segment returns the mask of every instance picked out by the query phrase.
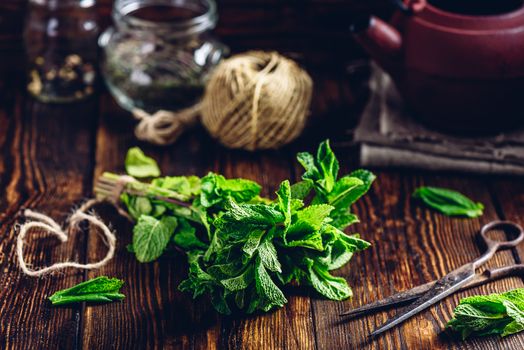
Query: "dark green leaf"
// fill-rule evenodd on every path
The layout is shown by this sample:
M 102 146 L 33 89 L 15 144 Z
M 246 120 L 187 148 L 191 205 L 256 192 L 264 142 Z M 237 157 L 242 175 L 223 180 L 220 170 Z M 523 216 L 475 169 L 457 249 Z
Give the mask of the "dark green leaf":
M 429 187 L 420 187 L 413 193 L 413 197 L 422 200 L 427 205 L 449 216 L 466 216 L 472 218 L 482 216 L 484 207 L 481 203 L 476 203 L 465 196 L 458 192 L 443 188 Z
M 275 283 L 274 283 L 260 259 L 257 259 L 256 266 L 255 276 L 256 286 L 257 291 L 261 299 L 259 306 L 263 311 L 268 311 L 275 307 L 282 307 L 287 301 L 287 300 L 282 292 Z
M 316 264 L 312 264 L 309 268 L 309 276 L 310 282 L 317 292 L 332 300 L 343 300 L 348 298 L 352 296 L 352 292 L 350 288 L 344 278 L 332 276 L 325 267 L 320 266 Z
M 291 221 L 291 190 L 289 180 L 285 180 L 287 181 L 282 182 L 278 191 L 277 190 L 278 202 L 280 210 L 284 215 L 285 219 L 284 224 L 287 228 Z
M 179 217 L 177 227 L 175 232 L 174 239 L 175 244 L 187 251 L 198 249 L 207 249 L 208 245 L 201 241 L 196 235 L 196 229 L 185 219 Z
M 73 287 L 55 292 L 49 299 L 53 305 L 63 305 L 82 302 L 109 302 L 118 300 L 122 300 L 125 296 L 119 292 L 124 283 L 123 281 L 116 278 L 109 278 L 105 276 L 100 276 L 84 282 L 80 283 Z

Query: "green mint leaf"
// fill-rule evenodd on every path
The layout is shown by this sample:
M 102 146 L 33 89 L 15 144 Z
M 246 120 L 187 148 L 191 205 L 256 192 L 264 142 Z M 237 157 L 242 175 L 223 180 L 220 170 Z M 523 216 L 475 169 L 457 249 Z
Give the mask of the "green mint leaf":
M 291 196 L 293 199 L 297 199 L 304 200 L 310 193 L 313 188 L 312 182 L 310 181 L 301 181 L 297 183 L 296 183 L 291 186 Z
M 127 208 L 130 215 L 136 220 L 142 215 L 151 215 L 154 209 L 149 199 L 144 197 L 132 196 L 124 192 L 121 196 L 121 199 Z
M 325 204 L 321 204 L 319 205 L 312 205 L 301 210 L 297 211 L 292 222 L 287 231 L 287 235 L 292 236 L 297 234 L 306 232 L 308 233 L 320 230 L 320 229 L 325 222 L 328 221 L 329 215 L 334 208 L 332 206 Z
M 297 156 L 299 163 L 303 166 L 306 171 L 301 178 L 314 184 L 317 192 L 323 195 L 326 195 L 332 191 L 338 176 L 339 168 L 339 164 L 329 144 L 329 139 L 320 144 L 317 151 L 316 158 L 314 158 L 311 154 L 306 152 L 300 153 Z
M 133 147 L 128 150 L 125 160 L 125 164 L 126 172 L 130 175 L 134 177 L 140 178 L 149 177 L 155 177 L 160 176 L 160 170 L 157 163 L 154 159 L 147 156 L 143 153 L 141 149 L 137 147 Z
M 278 203 L 280 210 L 284 215 L 285 219 L 284 224 L 287 228 L 291 222 L 291 189 L 290 184 L 288 180 L 282 182 L 278 191 L 277 190 Z
M 306 171 L 302 176 L 303 179 L 307 181 L 313 182 L 313 183 L 320 179 L 321 179 L 321 174 L 319 169 L 317 166 L 315 159 L 313 155 L 307 152 L 302 152 L 297 154 L 297 160 L 303 167 Z
M 176 192 L 185 198 L 184 200 L 187 200 L 196 196 L 200 194 L 201 190 L 201 182 L 199 177 L 193 176 L 175 176 L 171 177 L 165 177 L 153 179 L 152 185 L 157 187 L 170 190 Z
M 116 278 L 109 278 L 105 276 L 100 276 L 84 282 L 80 283 L 73 287 L 55 292 L 49 299 L 53 305 L 64 305 L 82 302 L 109 302 L 118 300 L 122 300 L 125 296 L 119 292 L 124 283 L 123 281 Z
M 355 202 L 368 192 L 376 177 L 373 173 L 367 170 L 363 169 L 359 169 L 352 172 L 348 175 L 349 177 L 356 178 L 360 179 L 363 183 L 359 188 L 358 192 L 353 193 L 352 201 L 348 204 L 350 205 Z
M 133 230 L 133 246 L 137 260 L 141 262 L 150 262 L 156 260 L 163 253 L 169 242 L 171 237 L 173 234 L 177 225 L 176 217 L 166 216 L 159 220 L 153 217 L 142 214 Z
M 328 140 L 321 143 L 317 151 L 317 158 L 316 163 L 319 168 L 323 178 L 319 181 L 326 191 L 328 193 L 332 191 L 338 176 L 339 168 L 339 163 L 331 148 Z
M 288 302 L 283 293 L 273 281 L 270 276 L 261 260 L 257 258 L 255 274 L 256 290 L 260 297 L 260 302 L 259 300 L 258 306 L 261 310 L 266 312 L 270 310 L 275 307 L 281 307 Z
M 221 175 L 210 173 L 208 175 L 201 179 L 201 191 L 200 202 L 206 209 L 218 205 L 220 205 L 229 198 L 233 198 L 237 202 L 242 203 L 247 202 L 257 197 L 260 193 L 261 187 L 257 183 L 250 180 L 242 179 L 227 179 Z
M 465 216 L 471 218 L 482 216 L 484 207 L 481 203 L 475 202 L 458 192 L 444 188 L 430 187 L 420 187 L 413 192 L 413 197 L 417 198 L 430 207 L 448 216 Z
M 461 334 L 463 339 L 472 336 L 481 336 L 498 334 L 504 336 L 520 332 L 524 329 L 524 288 L 519 288 L 505 293 L 482 296 L 473 296 L 462 299 L 454 311 L 454 318 L 448 322 L 447 327 Z
M 293 239 L 289 237 L 286 237 L 286 242 L 283 244 L 287 247 L 301 247 L 315 250 L 319 251 L 323 251 L 324 247 L 322 237 L 319 232 L 313 232 L 301 237 Z
M 253 257 L 254 254 L 257 250 L 260 244 L 262 238 L 266 231 L 262 230 L 253 230 L 247 237 L 247 239 L 244 244 L 242 249 L 243 251 L 247 256 L 249 258 Z
M 243 273 L 235 277 L 230 278 L 221 280 L 222 285 L 229 291 L 233 292 L 242 290 L 247 288 L 254 280 L 254 271 L 253 266 L 249 266 Z
M 260 259 L 265 268 L 271 271 L 276 272 L 282 272 L 282 268 L 280 263 L 278 259 L 277 251 L 273 243 L 269 240 L 265 240 L 259 247 L 258 251 Z
M 233 201 L 229 201 L 227 206 L 228 208 L 226 212 L 220 217 L 214 223 L 217 228 L 223 230 L 230 230 L 234 231 L 245 226 L 265 227 L 283 222 L 285 219 L 284 215 L 279 211 L 268 205 L 264 204 L 237 204 Z
M 344 209 L 346 209 L 358 199 L 361 195 L 361 189 L 364 184 L 363 181 L 355 177 L 345 176 L 338 180 L 334 186 L 333 190 L 327 195 L 328 203 L 336 207 L 341 207 Z
M 208 246 L 203 242 L 196 236 L 196 229 L 185 219 L 179 217 L 174 237 L 174 241 L 176 245 L 183 249 L 187 251 L 198 249 L 205 250 Z
M 352 292 L 345 279 L 344 278 L 332 276 L 325 267 L 313 263 L 309 268 L 309 281 L 315 290 L 322 295 L 332 300 L 343 300 L 352 296 Z

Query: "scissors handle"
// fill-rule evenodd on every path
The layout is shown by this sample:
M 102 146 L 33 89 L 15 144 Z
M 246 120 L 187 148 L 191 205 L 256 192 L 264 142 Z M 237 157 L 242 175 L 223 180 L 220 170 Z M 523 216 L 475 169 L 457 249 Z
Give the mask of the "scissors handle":
M 524 237 L 524 229 L 519 225 L 511 221 L 493 221 L 481 227 L 480 234 L 487 247 L 486 253 L 473 262 L 475 269 L 481 266 L 491 259 L 497 251 L 515 247 L 523 241 Z M 495 230 L 503 230 L 508 236 L 512 231 L 517 234 L 515 239 L 501 241 L 492 239 L 488 235 L 488 233 Z

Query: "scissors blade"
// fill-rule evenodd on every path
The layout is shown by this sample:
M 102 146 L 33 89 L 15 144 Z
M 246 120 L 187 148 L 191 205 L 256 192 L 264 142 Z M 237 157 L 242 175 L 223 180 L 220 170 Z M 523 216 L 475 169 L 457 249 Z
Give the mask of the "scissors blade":
M 429 290 L 435 285 L 436 281 L 431 281 L 408 290 L 396 293 L 377 301 L 347 311 L 340 314 L 340 316 L 344 316 L 348 320 L 364 314 L 368 314 L 374 311 L 377 311 L 385 309 L 391 306 L 400 305 L 417 299 Z M 487 270 L 481 274 L 477 274 L 466 284 L 461 287 L 460 290 L 464 290 L 470 288 L 481 285 L 494 279 L 488 275 L 491 270 Z M 508 272 L 504 271 L 498 277 L 502 277 L 508 274 Z M 492 270 L 496 272 L 502 269 Z M 522 269 L 524 270 L 524 264 Z
M 426 292 L 418 299 L 408 306 L 401 310 L 392 318 L 387 321 L 368 336 L 374 337 L 392 328 L 417 314 L 421 311 L 433 305 L 439 301 L 452 294 L 475 277 L 475 269 L 472 263 L 469 263 L 451 272 L 439 280 Z

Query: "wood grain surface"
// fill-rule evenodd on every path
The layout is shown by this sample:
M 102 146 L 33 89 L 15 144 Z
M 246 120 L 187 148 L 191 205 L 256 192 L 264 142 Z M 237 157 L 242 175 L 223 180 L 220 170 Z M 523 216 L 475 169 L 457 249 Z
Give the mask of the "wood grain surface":
M 301 170 L 294 158 L 296 151 L 313 151 L 319 141 L 328 137 L 333 140 L 344 173 L 357 167 L 355 147 L 348 147 L 346 130 L 354 124 L 367 97 L 366 68 L 347 75 L 346 64 L 363 56 L 349 41 L 345 26 L 349 15 L 365 11 L 389 12 L 379 1 L 261 0 L 219 0 L 222 18 L 217 31 L 235 52 L 251 48 L 278 49 L 300 59 L 313 76 L 315 87 L 310 123 L 303 137 L 283 150 L 252 153 L 229 150 L 217 144 L 199 126 L 186 134 L 174 145 L 164 148 L 150 146 L 136 141 L 132 133 L 134 122 L 127 113 L 120 110 L 105 90 L 91 100 L 77 104 L 52 106 L 37 103 L 25 94 L 19 52 L 21 23 L 25 1 L 8 0 L 0 3 L 0 349 L 427 349 L 524 349 L 524 333 L 504 338 L 491 337 L 461 341 L 449 336 L 443 329 L 459 299 L 471 294 L 500 292 L 524 286 L 522 277 L 509 278 L 456 294 L 373 341 L 367 340 L 367 334 L 396 312 L 392 310 L 349 321 L 337 316 L 343 311 L 435 279 L 482 253 L 477 234 L 482 225 L 494 219 L 509 219 L 524 225 L 524 182 L 522 178 L 482 177 L 468 175 L 399 170 L 376 171 L 378 178 L 370 192 L 353 208 L 362 221 L 349 232 L 358 232 L 373 244 L 371 248 L 355 256 L 350 264 L 335 272 L 348 280 L 354 291 L 353 299 L 341 302 L 326 301 L 306 288 L 287 290 L 289 302 L 281 309 L 266 314 L 219 316 L 205 298 L 194 301 L 176 288 L 187 272 L 185 257 L 177 252 L 170 252 L 154 263 L 140 265 L 126 249 L 132 234 L 132 225 L 108 205 L 97 207 L 97 213 L 115 229 L 118 237 L 117 253 L 111 263 L 102 269 L 85 273 L 72 270 L 39 279 L 21 275 L 15 256 L 16 224 L 23 220 L 19 213 L 25 208 L 40 210 L 63 222 L 74 207 L 92 195 L 93 179 L 104 171 L 122 172 L 125 153 L 129 147 L 138 145 L 158 160 L 165 174 L 180 175 L 195 174 L 201 176 L 212 170 L 230 177 L 244 177 L 260 182 L 264 188 L 264 194 L 271 197 L 282 179 L 300 179 Z M 60 244 L 40 231 L 32 233 L 25 251 L 26 258 L 35 267 L 62 260 L 95 261 L 106 253 L 98 234 L 83 226 L 67 243 Z M 52 307 L 46 298 L 57 290 L 101 274 L 124 279 L 125 301 L 99 306 Z M 485 204 L 485 214 L 477 219 L 449 218 L 422 207 L 411 199 L 412 191 L 422 184 L 454 188 Z M 524 245 L 515 250 L 502 252 L 489 264 L 494 267 L 523 261 Z M 106 22 L 112 1 L 99 1 L 99 12 Z

